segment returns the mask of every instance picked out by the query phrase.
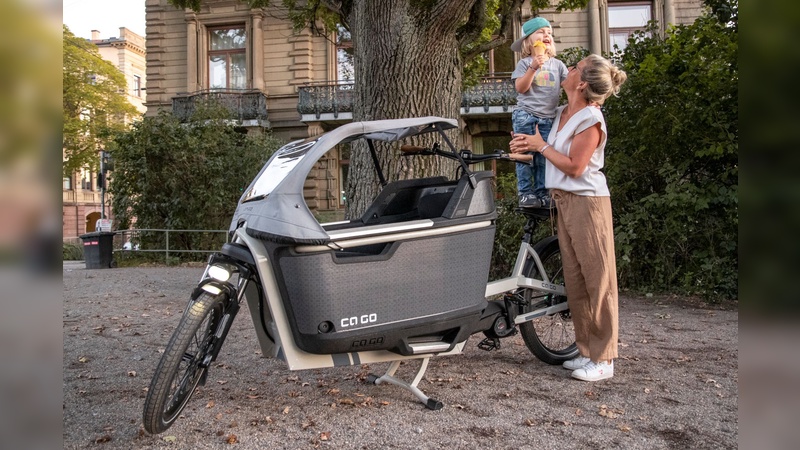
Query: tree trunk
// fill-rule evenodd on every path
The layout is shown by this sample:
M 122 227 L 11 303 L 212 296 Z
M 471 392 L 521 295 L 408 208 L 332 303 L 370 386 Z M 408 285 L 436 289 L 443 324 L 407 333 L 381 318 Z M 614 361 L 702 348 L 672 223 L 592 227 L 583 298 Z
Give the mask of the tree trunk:
M 475 0 L 441 0 L 437 2 L 418 0 L 395 0 L 389 1 L 355 0 L 349 19 L 354 49 L 355 84 L 354 121 L 390 119 L 429 116 L 459 119 L 461 96 L 462 63 L 455 31 L 466 18 Z M 347 195 L 347 217 L 354 218 L 362 214 L 380 189 L 372 158 L 366 145 L 354 145 L 351 151 Z M 456 165 L 441 158 L 400 157 L 395 144 L 391 146 L 376 142 L 383 173 L 387 181 L 440 175 L 453 176 Z M 440 136 L 431 135 L 409 143 L 428 146 L 437 141 L 444 145 Z M 458 148 L 461 144 L 458 129 L 447 132 L 448 137 Z

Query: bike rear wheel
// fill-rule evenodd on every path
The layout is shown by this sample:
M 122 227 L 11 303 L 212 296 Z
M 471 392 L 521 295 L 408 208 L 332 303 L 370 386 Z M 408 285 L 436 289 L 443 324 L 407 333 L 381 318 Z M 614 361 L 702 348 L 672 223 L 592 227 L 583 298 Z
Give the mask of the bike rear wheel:
M 578 350 L 576 345 L 574 328 L 569 309 L 550 315 L 542 316 L 520 325 L 519 329 L 527 348 L 538 358 L 548 364 L 556 365 L 578 356 Z M 541 261 L 550 283 L 564 286 L 563 269 L 557 237 L 553 236 L 545 239 L 537 243 L 534 248 Z M 523 309 L 525 313 L 545 306 L 551 306 L 566 302 L 568 297 L 550 294 L 545 294 L 526 288 L 522 293 L 527 304 Z M 525 276 L 532 278 L 545 279 L 539 272 L 532 258 L 525 267 Z
M 207 371 L 204 361 L 213 345 L 214 337 L 223 315 L 225 295 L 212 296 L 204 292 L 201 297 L 189 306 L 182 317 L 165 350 L 157 367 L 149 388 L 144 407 L 143 419 L 145 429 L 152 434 L 162 433 L 172 425 L 186 405 L 196 387 Z

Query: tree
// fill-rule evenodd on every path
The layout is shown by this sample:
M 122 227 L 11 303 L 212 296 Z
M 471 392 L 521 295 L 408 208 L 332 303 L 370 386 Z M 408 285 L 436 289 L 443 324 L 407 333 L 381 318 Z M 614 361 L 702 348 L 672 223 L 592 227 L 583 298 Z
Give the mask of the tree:
M 288 9 L 290 18 L 297 28 L 309 27 L 325 35 L 339 24 L 350 32 L 353 44 L 355 77 L 354 121 L 434 115 L 451 118 L 459 118 L 463 67 L 469 62 L 491 49 L 507 43 L 512 34 L 513 18 L 518 15 L 522 0 L 401 0 L 385 1 L 363 0 L 283 0 L 282 5 Z M 360 215 L 379 189 L 370 155 L 365 147 L 354 147 L 351 152 L 347 193 L 349 218 Z M 430 158 L 399 159 L 386 157 L 382 162 L 384 172 L 389 180 L 414 177 L 452 174 L 454 164 Z M 175 6 L 199 10 L 204 0 L 168 0 Z M 584 7 L 589 0 L 559 0 L 558 10 Z M 243 0 L 254 8 L 275 6 L 273 0 Z M 550 0 L 531 0 L 531 8 L 536 10 L 550 6 Z M 457 146 L 459 142 L 457 131 L 450 131 L 449 137 Z
M 98 151 L 107 147 L 114 134 L 126 127 L 125 118 L 138 114 L 134 106 L 128 102 L 126 94 L 127 84 L 123 73 L 112 64 L 101 57 L 96 46 L 85 39 L 74 36 L 67 27 L 63 25 L 63 146 L 64 150 L 63 171 L 65 177 L 84 167 L 96 168 L 99 162 Z
M 674 27 L 663 37 L 641 34 L 631 39 L 619 61 L 629 78 L 618 98 L 609 99 L 605 107 L 609 133 L 606 167 L 615 207 L 616 238 L 621 285 L 675 292 L 680 290 L 716 299 L 736 298 L 738 294 L 738 33 L 734 18 L 738 16 L 737 0 L 713 0 L 714 8 L 690 25 Z
M 110 147 L 115 159 L 115 177 L 110 189 L 113 199 L 113 211 L 120 228 L 128 228 L 134 220 L 138 229 L 171 229 L 216 230 L 227 229 L 231 214 L 244 190 L 266 161 L 283 143 L 269 134 L 243 134 L 224 119 L 225 112 L 212 106 L 198 110 L 190 124 L 183 124 L 171 114 L 164 112 L 155 117 L 147 117 L 135 123 L 129 131 L 117 134 Z M 204 236 L 196 233 L 170 234 L 170 247 L 188 250 L 199 248 L 211 248 L 224 242 L 212 242 L 214 236 Z M 151 242 L 141 242 L 144 247 L 164 237 L 160 234 L 154 236 L 141 236 Z

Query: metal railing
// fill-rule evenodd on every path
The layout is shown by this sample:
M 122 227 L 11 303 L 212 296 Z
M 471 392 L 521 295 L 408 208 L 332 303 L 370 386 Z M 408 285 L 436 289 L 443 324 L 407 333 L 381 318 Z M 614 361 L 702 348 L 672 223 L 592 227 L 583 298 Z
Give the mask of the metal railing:
M 298 90 L 298 112 L 302 115 L 309 115 L 313 114 L 318 119 L 325 113 L 332 113 L 334 118 L 338 118 L 340 113 L 347 112 L 352 114 L 353 108 L 353 91 L 354 85 L 351 83 L 319 83 L 302 86 Z
M 222 244 L 229 242 L 228 230 L 191 230 L 169 229 L 130 229 L 115 231 L 114 242 L 114 253 L 165 253 L 165 262 L 169 262 L 170 254 L 191 253 L 213 253 L 220 250 Z
M 177 96 L 172 98 L 172 104 L 173 114 L 183 122 L 189 121 L 197 110 L 207 105 L 219 105 L 228 111 L 229 118 L 241 121 L 250 120 L 264 121 L 268 119 L 267 98 L 265 94 L 258 90 L 206 90 Z
M 482 77 L 481 81 L 478 85 L 465 89 L 462 94 L 462 114 L 486 113 L 509 114 L 516 104 L 517 94 L 509 73 L 496 73 Z M 333 118 L 338 118 L 340 113 L 347 112 L 351 113 L 353 106 L 353 83 L 311 83 L 298 88 L 298 112 L 302 115 L 313 115 L 318 119 L 324 114 L 333 114 Z
M 482 78 L 479 84 L 468 89 L 462 93 L 462 114 L 474 113 L 473 108 L 481 112 L 488 113 L 493 110 L 499 113 L 510 113 L 512 107 L 516 105 L 517 97 L 518 94 L 510 77 L 510 73 L 498 73 L 491 76 L 487 76 Z

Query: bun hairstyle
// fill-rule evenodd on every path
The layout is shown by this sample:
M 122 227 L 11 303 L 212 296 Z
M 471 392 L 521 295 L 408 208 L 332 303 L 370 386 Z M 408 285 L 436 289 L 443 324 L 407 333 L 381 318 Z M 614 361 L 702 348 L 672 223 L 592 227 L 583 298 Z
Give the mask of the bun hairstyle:
M 618 95 L 620 87 L 627 79 L 627 74 L 605 58 L 596 54 L 592 54 L 585 58 L 583 67 L 581 69 L 581 80 L 587 82 L 587 87 L 584 94 L 589 102 L 593 102 L 602 105 L 605 100 L 612 95 Z

